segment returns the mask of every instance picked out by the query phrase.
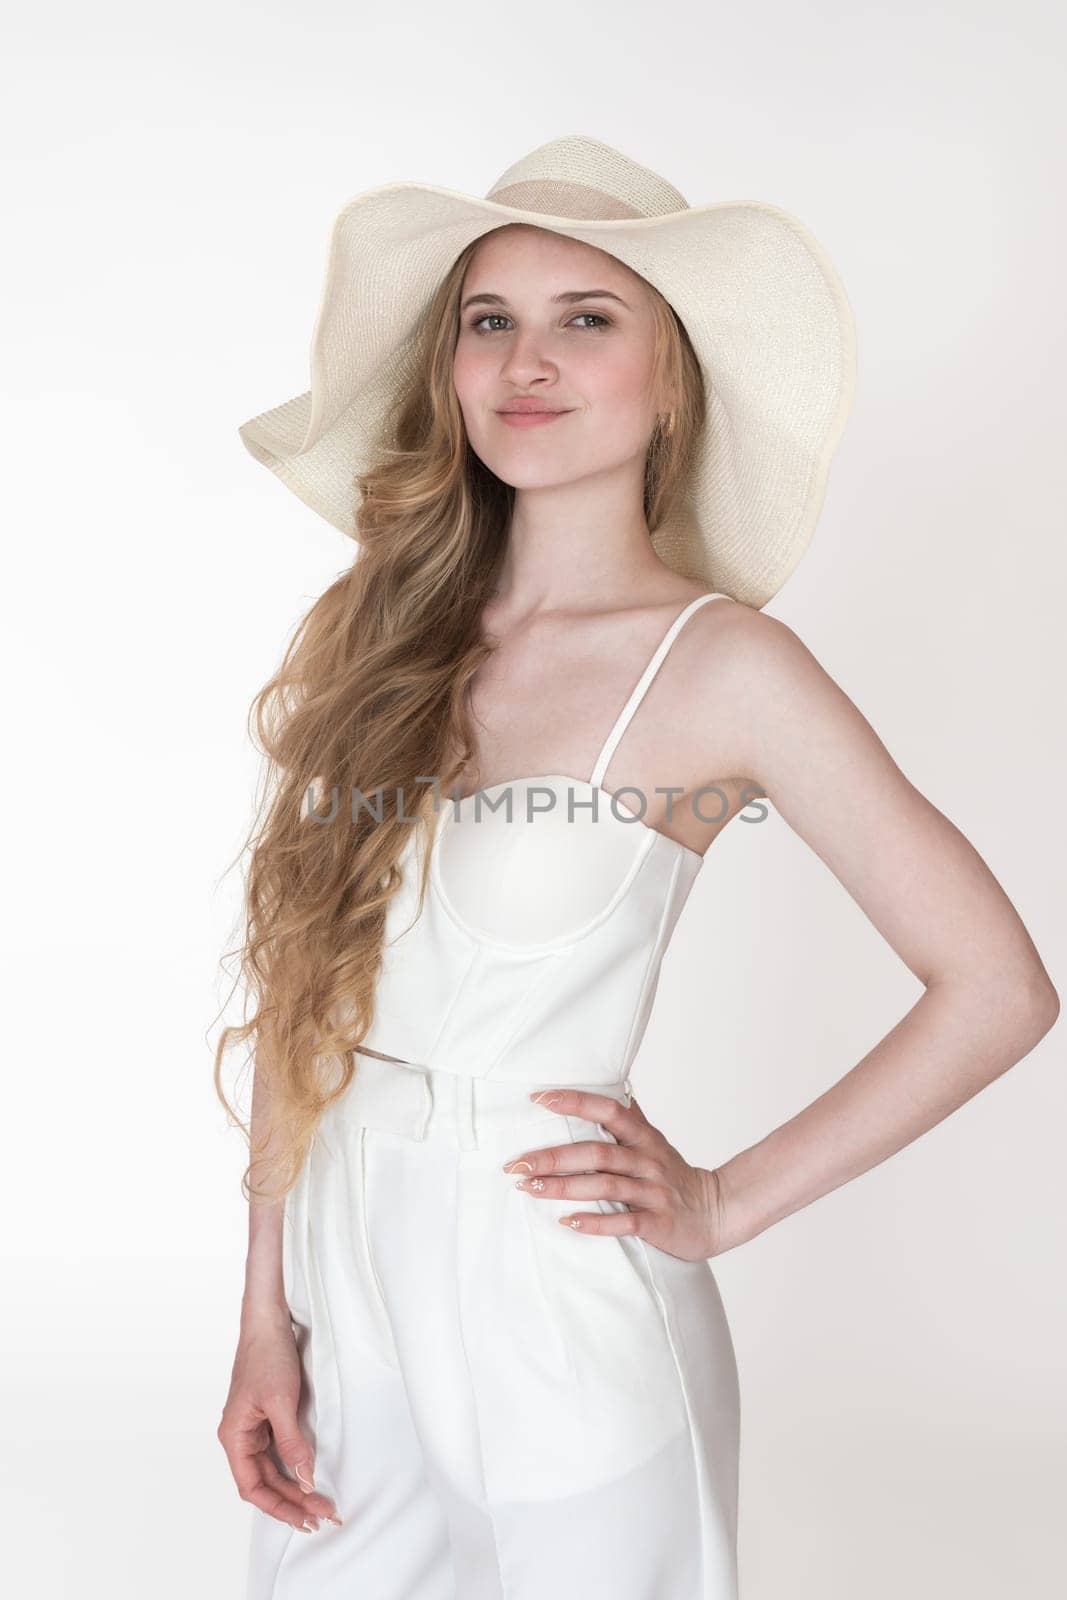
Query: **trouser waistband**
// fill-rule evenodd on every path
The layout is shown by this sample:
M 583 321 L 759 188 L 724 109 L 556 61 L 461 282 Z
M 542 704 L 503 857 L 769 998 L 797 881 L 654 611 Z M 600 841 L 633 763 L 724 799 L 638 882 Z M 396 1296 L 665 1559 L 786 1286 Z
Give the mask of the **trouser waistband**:
M 630 1078 L 607 1084 L 552 1080 L 549 1076 L 537 1083 L 476 1077 L 420 1065 L 394 1062 L 356 1052 L 353 1057 L 355 1074 L 345 1094 L 330 1110 L 348 1124 L 401 1135 L 414 1140 L 448 1138 L 464 1149 L 496 1148 L 536 1125 L 544 1127 L 556 1121 L 562 1140 L 566 1135 L 562 1114 L 528 1098 L 538 1089 L 576 1089 L 609 1097 L 628 1107 L 632 1097 Z

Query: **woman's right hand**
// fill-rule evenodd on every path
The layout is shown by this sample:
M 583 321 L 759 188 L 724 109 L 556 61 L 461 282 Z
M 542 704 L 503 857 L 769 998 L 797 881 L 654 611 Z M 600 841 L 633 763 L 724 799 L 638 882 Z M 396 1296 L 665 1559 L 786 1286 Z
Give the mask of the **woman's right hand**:
M 301 1366 L 295 1336 L 287 1312 L 242 1329 L 232 1371 L 231 1384 L 217 1433 L 241 1498 L 274 1517 L 302 1531 L 316 1531 L 321 1517 L 340 1526 L 333 1501 L 313 1489 L 314 1449 L 298 1425 L 297 1412 L 301 1381 Z M 288 1478 L 279 1461 L 295 1475 Z

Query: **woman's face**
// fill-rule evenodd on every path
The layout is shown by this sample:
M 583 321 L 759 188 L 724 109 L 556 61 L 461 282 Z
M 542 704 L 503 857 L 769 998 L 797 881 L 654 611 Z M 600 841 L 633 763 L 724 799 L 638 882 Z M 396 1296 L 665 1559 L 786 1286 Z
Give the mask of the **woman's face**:
M 612 256 L 582 242 L 525 225 L 512 225 L 485 236 L 469 263 L 460 298 L 460 325 L 453 365 L 454 383 L 471 447 L 491 472 L 516 489 L 563 485 L 637 461 L 642 467 L 657 413 L 651 390 L 654 334 L 651 298 L 644 280 Z M 506 412 L 519 401 L 552 412 L 548 419 L 525 422 Z

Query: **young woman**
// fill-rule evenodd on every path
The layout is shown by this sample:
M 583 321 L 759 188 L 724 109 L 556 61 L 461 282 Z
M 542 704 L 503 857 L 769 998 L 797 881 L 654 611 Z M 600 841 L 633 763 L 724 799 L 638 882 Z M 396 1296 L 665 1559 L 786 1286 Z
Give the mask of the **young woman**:
M 338 217 L 313 351 L 313 389 L 245 425 L 244 443 L 309 505 L 359 540 L 358 557 L 312 608 L 256 707 L 275 783 L 251 856 L 243 966 L 257 1003 L 233 1036 L 254 1042 L 249 1252 L 239 1345 L 219 1433 L 241 1496 L 255 1507 L 248 1600 L 542 1600 L 732 1600 L 735 1595 L 739 1389 L 733 1347 L 709 1261 L 870 1168 L 938 1122 L 1030 1050 L 1058 1014 L 1057 994 L 1011 904 L 971 845 L 904 777 L 859 711 L 786 625 L 762 613 L 808 544 L 853 389 L 852 321 L 837 275 L 805 228 L 775 208 L 747 202 L 689 209 L 676 188 L 598 141 L 576 136 L 547 144 L 507 171 L 485 200 L 407 183 L 360 195 Z M 856 1068 L 797 1116 L 712 1172 L 692 1165 L 643 1114 L 627 1077 L 653 1002 L 661 959 L 708 848 L 734 815 L 764 796 L 826 862 L 926 988 L 916 1006 Z

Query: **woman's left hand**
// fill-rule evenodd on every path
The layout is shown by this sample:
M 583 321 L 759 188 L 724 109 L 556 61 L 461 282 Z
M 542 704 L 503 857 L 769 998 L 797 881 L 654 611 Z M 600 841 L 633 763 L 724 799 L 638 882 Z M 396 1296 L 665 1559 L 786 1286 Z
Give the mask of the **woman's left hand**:
M 702 1260 L 717 1254 L 725 1232 L 715 1171 L 692 1166 L 645 1117 L 635 1098 L 627 1107 L 613 1097 L 576 1089 L 551 1089 L 530 1097 L 556 1113 L 599 1123 L 618 1143 L 589 1139 L 528 1151 L 505 1164 L 504 1171 L 519 1174 L 518 1186 L 533 1198 L 553 1197 L 576 1201 L 602 1199 L 624 1203 L 629 1210 L 608 1212 L 576 1210 L 560 1219 L 580 1232 L 591 1234 L 636 1235 L 663 1251 L 685 1260 Z

